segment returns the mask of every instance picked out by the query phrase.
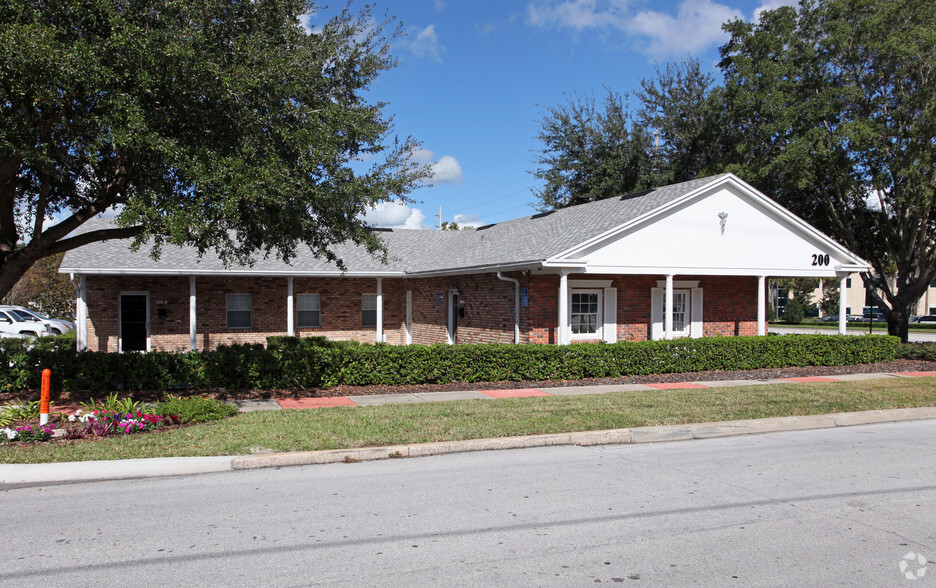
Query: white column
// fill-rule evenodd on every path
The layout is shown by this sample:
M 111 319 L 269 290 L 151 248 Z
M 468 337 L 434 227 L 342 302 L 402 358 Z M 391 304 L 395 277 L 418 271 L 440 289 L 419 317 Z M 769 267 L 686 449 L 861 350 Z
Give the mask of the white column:
M 190 289 L 189 312 L 189 319 L 190 351 L 197 351 L 197 332 L 196 321 L 197 317 L 196 308 L 196 276 L 190 276 Z
M 766 278 L 765 276 L 758 276 L 757 309 L 757 335 L 762 336 L 766 335 L 766 294 L 765 290 Z
M 556 338 L 557 344 L 564 345 L 570 342 L 569 332 L 570 328 L 568 289 L 568 278 L 569 270 L 560 270 L 560 280 L 558 302 L 558 322 Z
M 82 351 L 87 349 L 88 345 L 87 317 L 87 295 L 86 276 L 79 274 L 76 278 L 78 286 L 78 297 L 76 303 L 76 328 L 77 350 Z
M 376 303 L 377 307 L 376 312 L 376 340 L 378 343 L 383 342 L 383 305 L 382 282 L 382 278 L 377 278 L 377 299 Z
M 847 330 L 847 318 L 846 314 L 847 302 L 847 276 L 841 278 L 840 284 L 839 303 L 839 310 L 838 333 L 841 335 L 845 335 Z
M 664 303 L 664 339 L 669 340 L 673 340 L 673 300 L 674 296 L 673 287 L 673 274 L 667 274 L 666 277 Z
M 291 276 L 287 278 L 287 336 L 294 336 L 295 332 L 294 325 L 294 278 Z

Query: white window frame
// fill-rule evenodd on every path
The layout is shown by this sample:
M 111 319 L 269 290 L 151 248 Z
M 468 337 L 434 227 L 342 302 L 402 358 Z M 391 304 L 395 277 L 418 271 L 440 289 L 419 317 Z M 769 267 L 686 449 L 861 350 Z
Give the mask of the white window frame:
M 226 296 L 226 328 L 231 329 L 252 329 L 252 294 L 248 293 L 228 293 Z M 248 317 L 248 325 L 244 326 L 245 325 L 231 326 L 231 312 L 246 312 Z M 246 297 L 247 304 L 248 308 L 232 308 L 232 300 L 245 300 L 241 297 Z
M 602 288 L 571 288 L 569 298 L 569 331 L 573 340 L 588 340 L 603 339 L 604 316 L 603 318 L 604 302 L 603 297 L 604 293 Z M 573 298 L 577 295 L 583 295 L 597 295 L 597 313 L 595 327 L 595 332 L 583 333 L 575 333 L 573 329 Z
M 321 328 L 322 321 L 321 318 L 321 301 L 320 294 L 316 293 L 305 293 L 296 295 L 297 321 L 297 328 Z M 302 319 L 304 313 L 315 313 L 316 319 L 315 324 L 304 323 Z M 303 307 L 307 305 L 311 306 L 308 309 Z
M 377 305 L 378 295 L 375 293 L 363 293 L 361 299 L 361 317 L 362 321 L 361 324 L 363 328 L 377 328 Z M 372 324 L 368 324 L 364 319 L 364 312 L 374 312 L 374 320 Z M 373 301 L 373 307 L 368 307 L 369 296 Z

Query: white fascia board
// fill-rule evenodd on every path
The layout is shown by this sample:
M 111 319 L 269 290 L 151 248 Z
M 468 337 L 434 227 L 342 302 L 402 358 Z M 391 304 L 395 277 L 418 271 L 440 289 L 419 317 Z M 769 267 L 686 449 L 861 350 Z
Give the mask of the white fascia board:
M 587 260 L 575 259 L 562 259 L 559 257 L 554 257 L 542 262 L 542 267 L 547 268 L 562 268 L 579 269 L 587 267 L 588 263 Z
M 840 273 L 845 273 L 849 274 L 866 272 L 871 270 L 870 264 L 858 265 L 860 264 L 842 264 L 840 265 L 836 265 L 834 269 Z
M 631 266 L 595 266 L 589 265 L 583 273 L 590 274 L 650 275 L 654 276 L 667 275 L 684 276 L 688 275 L 699 276 L 754 276 L 820 278 L 833 278 L 842 276 L 842 271 L 835 268 L 800 270 L 785 270 L 781 268 L 711 268 L 689 267 Z
M 96 268 L 91 269 L 71 268 L 60 268 L 58 273 L 66 273 L 84 275 L 99 275 L 134 276 L 147 275 L 180 276 L 223 277 L 231 276 L 244 277 L 335 277 L 356 278 L 405 277 L 405 272 L 349 272 L 343 273 L 338 271 L 330 272 L 274 271 L 248 270 L 220 270 L 150 269 L 110 268 L 106 269 Z

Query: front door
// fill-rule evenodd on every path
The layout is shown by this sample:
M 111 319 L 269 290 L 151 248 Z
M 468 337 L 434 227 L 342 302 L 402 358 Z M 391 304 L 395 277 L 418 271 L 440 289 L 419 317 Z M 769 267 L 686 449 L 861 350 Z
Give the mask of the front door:
M 120 348 L 121 352 L 132 351 L 146 351 L 148 334 L 148 296 L 144 294 L 120 294 Z

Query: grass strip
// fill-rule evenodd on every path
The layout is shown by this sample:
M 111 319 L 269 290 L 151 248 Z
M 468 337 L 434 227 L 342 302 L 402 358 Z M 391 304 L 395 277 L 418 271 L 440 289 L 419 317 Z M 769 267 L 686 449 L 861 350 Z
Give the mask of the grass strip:
M 891 378 L 849 382 L 761 385 L 724 388 L 655 390 L 560 397 L 544 397 L 495 400 L 474 400 L 362 407 L 267 411 L 242 414 L 225 420 L 165 432 L 21 446 L 0 446 L 0 463 L 31 463 L 187 456 L 242 455 L 271 451 L 303 451 L 568 432 L 788 416 L 808 415 L 909 407 L 936 406 L 936 378 Z

